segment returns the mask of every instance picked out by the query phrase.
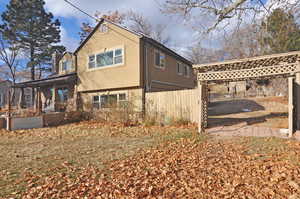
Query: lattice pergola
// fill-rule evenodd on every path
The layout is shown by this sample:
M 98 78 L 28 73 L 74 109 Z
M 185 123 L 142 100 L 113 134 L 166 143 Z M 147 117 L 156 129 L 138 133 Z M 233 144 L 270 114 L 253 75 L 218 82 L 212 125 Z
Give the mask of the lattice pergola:
M 200 107 L 199 116 L 199 132 L 203 132 L 207 126 L 207 118 L 208 94 L 207 84 L 214 82 L 229 82 L 246 80 L 265 79 L 271 79 L 277 77 L 289 78 L 289 135 L 291 136 L 296 129 L 300 129 L 300 89 L 300 51 L 290 52 L 291 53 L 276 54 L 264 56 L 220 62 L 206 64 L 194 65 L 194 69 L 196 70 L 199 90 L 199 103 Z

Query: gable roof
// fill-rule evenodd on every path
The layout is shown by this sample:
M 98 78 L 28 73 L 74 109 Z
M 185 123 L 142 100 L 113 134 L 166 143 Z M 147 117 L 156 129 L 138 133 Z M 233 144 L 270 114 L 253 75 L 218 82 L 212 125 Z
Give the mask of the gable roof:
M 101 20 L 99 22 L 89 34 L 81 43 L 78 48 L 74 51 L 74 54 L 78 54 L 77 53 L 86 43 L 92 36 L 95 33 L 102 23 L 106 22 L 114 25 L 127 31 L 140 37 L 142 36 L 142 35 L 126 28 L 117 24 L 106 19 L 101 18 Z
M 193 63 L 187 59 L 180 55 L 164 45 L 150 37 L 144 34 L 136 32 L 118 24 L 113 22 L 106 19 L 101 18 L 100 22 L 98 23 L 92 31 L 79 46 L 74 52 L 73 54 L 77 54 L 77 53 L 86 43 L 92 36 L 100 26 L 102 23 L 106 22 L 118 27 L 131 33 L 139 37 L 145 41 L 152 44 L 154 46 L 177 58 L 186 63 L 192 65 Z

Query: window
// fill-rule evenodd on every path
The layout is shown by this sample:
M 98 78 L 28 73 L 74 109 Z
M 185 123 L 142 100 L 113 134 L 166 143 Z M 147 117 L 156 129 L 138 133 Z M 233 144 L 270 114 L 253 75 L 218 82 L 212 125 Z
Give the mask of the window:
M 62 71 L 68 71 L 72 69 L 72 61 L 63 61 L 62 64 Z
M 126 94 L 119 94 L 119 97 L 118 102 L 120 107 L 124 108 L 129 105 L 128 104 L 126 97 Z
M 0 107 L 3 106 L 4 106 L 4 98 L 5 98 L 4 94 L 0 93 Z
M 115 53 L 114 58 L 114 64 L 119 64 L 123 63 L 123 50 L 121 49 L 117 49 L 113 52 Z
M 100 107 L 100 99 L 99 101 L 100 97 L 98 96 L 93 96 L 93 108 L 99 109 Z
M 182 68 L 183 70 L 183 65 L 182 64 L 178 62 L 177 65 L 177 73 L 178 75 L 182 75 L 183 73 Z
M 118 105 L 122 107 L 127 103 L 126 94 L 122 93 L 123 94 L 113 94 L 107 95 L 93 96 L 93 107 L 97 109 L 103 108 L 107 108 L 116 107 Z
M 114 52 L 112 51 L 107 51 L 109 52 L 102 53 L 97 55 L 96 60 L 97 58 L 97 67 L 101 67 L 109 65 L 113 65 L 113 61 L 114 55 L 113 57 Z
M 124 60 L 124 50 L 121 48 L 117 48 L 119 49 L 112 50 L 95 55 L 93 55 L 89 56 L 89 68 L 91 69 L 95 68 L 99 68 L 107 66 L 111 66 L 116 65 L 123 64 Z
M 58 94 L 58 101 L 62 103 L 67 102 L 68 100 L 69 90 L 66 88 L 58 88 L 57 92 Z
M 190 75 L 190 69 L 188 65 L 184 65 L 184 75 L 185 77 L 189 77 Z
M 89 64 L 88 65 L 90 69 L 93 68 L 95 68 L 95 64 L 96 66 L 95 61 L 95 55 L 90 55 L 89 58 Z
M 155 51 L 155 65 L 160 68 L 164 68 L 165 66 L 165 55 L 162 53 L 158 51 Z

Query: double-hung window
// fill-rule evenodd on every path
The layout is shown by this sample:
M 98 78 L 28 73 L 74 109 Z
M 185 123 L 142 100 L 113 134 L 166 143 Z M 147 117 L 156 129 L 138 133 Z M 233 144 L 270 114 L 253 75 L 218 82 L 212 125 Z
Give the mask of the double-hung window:
M 97 68 L 99 68 L 109 66 L 120 65 L 124 63 L 124 49 L 122 48 L 116 48 L 118 49 L 111 50 L 101 53 L 94 55 L 90 55 L 89 58 L 89 64 L 88 64 L 90 69 Z
M 166 57 L 165 54 L 159 51 L 155 51 L 155 63 L 156 67 L 161 68 L 165 68 L 166 61 Z

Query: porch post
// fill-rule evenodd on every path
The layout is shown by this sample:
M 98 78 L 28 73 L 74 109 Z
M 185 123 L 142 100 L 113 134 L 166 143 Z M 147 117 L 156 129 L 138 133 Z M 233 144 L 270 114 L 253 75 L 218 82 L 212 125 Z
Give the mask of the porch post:
M 55 113 L 57 110 L 57 86 L 54 84 L 53 88 L 52 101 Z
M 293 115 L 294 111 L 293 96 L 294 88 L 293 90 L 294 77 L 289 77 L 288 80 L 288 97 L 289 95 L 288 100 L 288 124 L 289 128 L 288 133 L 289 131 L 289 137 L 292 137 L 294 132 L 294 117 L 293 119 L 294 113 Z
M 19 109 L 22 109 L 23 108 L 24 100 L 24 88 L 20 88 L 21 90 L 21 92 L 19 98 Z

